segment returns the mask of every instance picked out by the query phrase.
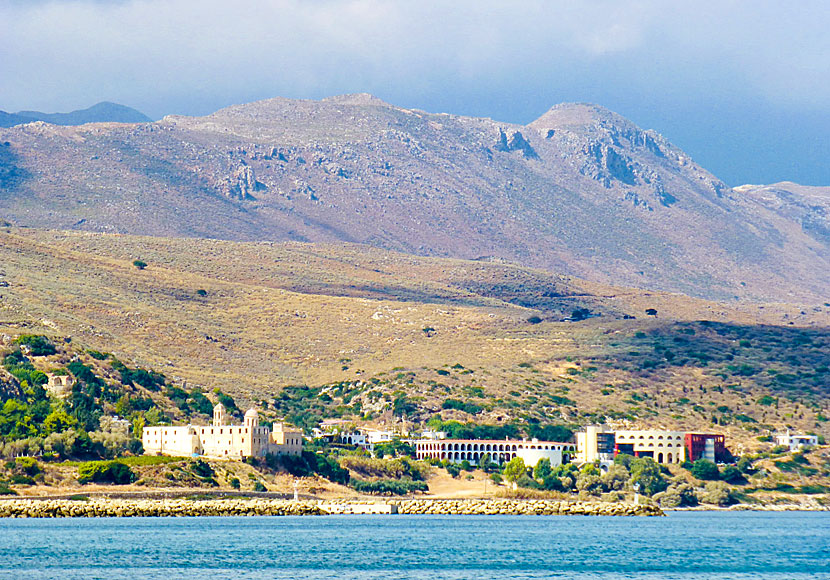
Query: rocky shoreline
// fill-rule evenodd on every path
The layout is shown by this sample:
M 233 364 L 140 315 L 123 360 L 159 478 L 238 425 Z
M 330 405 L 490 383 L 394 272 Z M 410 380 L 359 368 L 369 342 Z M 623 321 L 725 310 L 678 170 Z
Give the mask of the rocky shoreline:
M 60 499 L 10 499 L 0 501 L 0 518 L 123 517 L 167 517 L 328 515 L 332 513 L 394 513 L 408 515 L 424 514 L 441 515 L 572 515 L 595 516 L 665 516 L 660 507 L 639 504 L 544 500 L 451 500 L 429 499 L 393 500 L 382 502 L 363 501 L 335 502 L 341 505 L 390 507 L 384 510 L 330 510 L 323 502 L 307 500 L 298 501 L 274 499 L 228 499 L 206 500 L 180 499 L 104 499 L 82 500 Z

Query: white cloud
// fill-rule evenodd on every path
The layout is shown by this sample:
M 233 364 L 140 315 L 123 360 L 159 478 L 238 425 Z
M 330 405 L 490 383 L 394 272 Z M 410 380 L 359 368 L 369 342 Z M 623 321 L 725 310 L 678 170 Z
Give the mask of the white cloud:
M 465 90 L 497 86 L 501 77 L 533 86 L 543 79 L 566 79 L 576 85 L 592 83 L 590 76 L 610 71 L 613 79 L 628 78 L 634 91 L 641 85 L 693 87 L 710 74 L 732 79 L 736 92 L 756 91 L 770 99 L 813 104 L 830 102 L 829 2 L 802 1 L 796 10 L 781 2 L 743 1 L 664 2 L 641 0 L 513 0 L 398 1 L 384 0 L 251 0 L 231 3 L 226 0 L 144 0 L 78 1 L 6 2 L 0 9 L 0 108 L 64 109 L 85 106 L 103 98 L 119 100 L 157 114 L 172 103 L 181 108 L 191 101 L 198 108 L 274 95 L 317 96 L 360 89 L 394 93 Z

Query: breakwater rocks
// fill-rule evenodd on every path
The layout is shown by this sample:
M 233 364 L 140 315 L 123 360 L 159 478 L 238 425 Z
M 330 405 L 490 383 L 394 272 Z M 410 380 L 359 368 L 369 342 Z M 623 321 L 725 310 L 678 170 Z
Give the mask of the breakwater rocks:
M 658 506 L 615 503 L 545 500 L 451 500 L 429 499 L 393 500 L 387 502 L 355 501 L 328 502 L 261 499 L 226 499 L 204 500 L 180 499 L 105 499 L 83 500 L 57 499 L 40 500 L 32 499 L 11 499 L 0 501 L 0 517 L 34 518 L 85 517 L 184 517 L 207 516 L 263 516 L 357 514 L 385 514 L 486 515 L 574 515 L 597 516 L 663 516 L 663 512 Z
M 204 516 L 273 516 L 296 515 L 321 515 L 325 513 L 313 501 L 297 501 L 253 499 L 190 500 L 186 499 L 159 500 L 145 499 L 134 500 L 126 499 L 99 499 L 84 501 L 62 499 L 54 500 L 39 500 L 16 499 L 0 501 L 0 517 L 37 518 L 80 517 L 181 517 Z
M 396 502 L 399 514 L 436 514 L 469 515 L 573 515 L 596 516 L 664 516 L 663 511 L 656 505 L 638 505 L 626 503 L 615 503 L 556 500 L 516 500 L 506 499 L 484 500 L 443 500 L 415 499 Z

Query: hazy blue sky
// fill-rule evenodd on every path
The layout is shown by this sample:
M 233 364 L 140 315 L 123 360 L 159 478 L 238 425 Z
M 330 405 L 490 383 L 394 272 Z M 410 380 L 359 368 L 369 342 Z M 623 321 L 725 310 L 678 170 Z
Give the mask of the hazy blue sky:
M 830 0 L 781 1 L 509 0 L 393 1 L 365 0 L 0 0 L 0 110 L 69 111 L 106 99 L 129 105 L 157 118 L 170 113 L 200 115 L 231 104 L 276 96 L 315 98 L 351 92 L 370 92 L 396 105 L 525 123 L 539 116 L 556 102 L 593 101 L 623 114 L 645 128 L 656 129 L 729 184 L 773 182 L 787 179 L 808 184 L 830 184 Z

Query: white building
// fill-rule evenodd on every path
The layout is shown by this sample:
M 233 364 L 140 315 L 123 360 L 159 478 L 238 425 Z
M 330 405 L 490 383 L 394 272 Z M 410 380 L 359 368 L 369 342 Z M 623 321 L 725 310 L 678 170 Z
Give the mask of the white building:
M 536 439 L 530 440 L 474 440 L 452 439 L 435 440 L 431 439 L 419 439 L 411 442 L 416 450 L 416 458 L 421 459 L 432 458 L 438 460 L 445 460 L 455 463 L 459 463 L 466 460 L 472 464 L 477 464 L 484 456 L 489 455 L 490 461 L 500 464 L 505 463 L 516 457 L 521 457 L 527 466 L 534 467 L 540 459 L 545 458 L 550 459 L 551 465 L 556 466 L 568 461 L 575 454 L 575 446 L 570 443 L 540 441 Z
M 339 433 L 339 441 L 344 444 L 366 447 L 368 443 L 366 435 L 360 431 L 356 430 L 354 431 L 346 431 Z
M 791 434 L 789 430 L 785 433 L 775 434 L 774 439 L 776 445 L 788 447 L 791 452 L 795 452 L 804 448 L 818 445 L 818 436 L 814 435 L 798 434 Z
M 300 430 L 286 428 L 282 423 L 275 423 L 271 431 L 266 427 L 259 426 L 258 412 L 254 409 L 247 411 L 242 425 L 231 425 L 224 406 L 220 403 L 214 407 L 213 423 L 209 426 L 188 425 L 184 426 L 157 426 L 144 428 L 142 438 L 145 454 L 177 456 L 200 456 L 241 459 L 247 457 L 261 457 L 269 454 L 280 455 L 300 455 L 302 451 L 302 434 Z
M 373 446 L 380 443 L 389 443 L 395 438 L 396 434 L 392 431 L 386 430 L 366 429 L 362 429 L 367 444 Z

